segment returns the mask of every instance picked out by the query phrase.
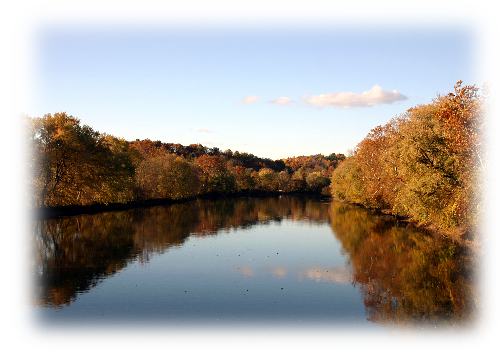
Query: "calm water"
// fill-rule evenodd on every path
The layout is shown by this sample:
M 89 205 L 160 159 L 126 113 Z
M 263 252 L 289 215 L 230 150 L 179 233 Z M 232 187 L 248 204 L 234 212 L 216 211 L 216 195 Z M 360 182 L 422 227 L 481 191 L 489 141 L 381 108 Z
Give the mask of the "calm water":
M 473 254 L 457 244 L 406 228 L 386 216 L 374 215 L 365 210 L 337 202 L 321 201 L 317 198 L 290 196 L 271 198 L 246 198 L 215 200 L 200 200 L 174 205 L 70 217 L 33 222 L 33 308 L 41 324 L 150 324 L 195 326 L 234 325 L 333 326 L 379 330 L 387 328 L 418 327 L 453 329 L 471 326 L 475 320 L 478 299 L 474 282 L 477 262 Z

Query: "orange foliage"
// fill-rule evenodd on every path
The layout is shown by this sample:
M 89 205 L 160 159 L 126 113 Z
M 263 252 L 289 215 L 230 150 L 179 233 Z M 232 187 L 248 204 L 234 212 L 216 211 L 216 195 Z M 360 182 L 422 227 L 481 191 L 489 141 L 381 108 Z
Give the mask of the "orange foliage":
M 484 110 L 484 98 L 487 94 L 483 93 L 481 96 L 478 92 L 480 90 L 475 85 L 462 87 L 462 81 L 459 81 L 454 87 L 456 92 L 437 98 L 438 110 L 436 116 L 442 121 L 449 132 L 448 140 L 450 144 L 449 147 L 450 152 L 456 153 L 462 158 L 458 165 L 458 170 L 462 172 L 468 170 L 473 170 L 477 168 L 484 170 L 483 155 L 483 147 L 482 138 L 485 121 Z

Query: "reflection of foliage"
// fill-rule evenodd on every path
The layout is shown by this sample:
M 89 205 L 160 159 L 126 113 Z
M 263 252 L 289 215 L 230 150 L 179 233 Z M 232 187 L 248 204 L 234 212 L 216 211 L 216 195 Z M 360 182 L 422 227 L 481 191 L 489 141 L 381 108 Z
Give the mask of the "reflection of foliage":
M 390 217 L 374 215 L 367 211 L 337 202 L 333 202 L 331 208 L 331 220 L 332 230 L 342 243 L 344 249 L 348 252 L 354 268 L 354 284 L 359 285 L 364 298 L 369 320 L 374 322 L 392 325 L 404 326 L 444 324 L 453 327 L 463 326 L 470 322 L 477 312 L 476 295 L 474 288 L 474 274 L 477 262 L 466 248 L 452 241 L 430 236 L 420 231 L 397 226 Z
M 79 292 L 83 292 L 96 285 L 100 280 L 122 269 L 130 262 L 136 260 L 147 262 L 152 255 L 165 253 L 170 247 L 181 246 L 190 235 L 204 236 L 216 234 L 219 230 L 245 228 L 253 225 L 287 217 L 294 220 L 326 221 L 328 217 L 328 207 L 304 197 L 283 196 L 279 197 L 256 199 L 249 198 L 212 200 L 198 200 L 185 203 L 115 212 L 61 218 L 43 221 L 34 221 L 33 228 L 35 251 L 34 263 L 37 267 L 37 304 L 44 306 L 60 306 L 71 303 Z
M 403 326 L 434 326 L 441 323 L 452 328 L 466 326 L 477 313 L 477 297 L 473 285 L 476 262 L 470 252 L 462 246 L 451 241 L 430 236 L 420 231 L 399 227 L 390 216 L 375 215 L 366 210 L 338 202 L 324 205 L 311 197 L 284 195 L 280 197 L 197 200 L 172 205 L 70 217 L 34 222 L 34 241 L 37 246 L 35 264 L 39 282 L 36 299 L 38 305 L 56 307 L 71 303 L 78 293 L 87 291 L 101 280 L 119 271 L 132 261 L 147 262 L 152 255 L 166 253 L 172 247 L 180 247 L 190 236 L 209 237 L 222 230 L 246 229 L 255 225 L 285 219 L 320 224 L 330 221 L 333 232 L 340 241 L 352 264 L 352 282 L 360 288 L 369 320 L 381 324 Z M 337 271 L 327 276 L 312 276 L 327 281 L 341 281 Z
M 34 226 L 34 234 L 38 247 L 36 260 L 39 266 L 38 272 L 40 285 L 37 298 L 40 304 L 57 306 L 70 303 L 75 297 L 77 292 L 86 290 L 97 283 L 99 279 L 111 274 L 123 268 L 128 260 L 133 258 L 137 254 L 130 229 L 122 224 L 127 215 L 124 211 L 119 213 L 108 213 L 92 216 L 83 216 L 36 222 Z

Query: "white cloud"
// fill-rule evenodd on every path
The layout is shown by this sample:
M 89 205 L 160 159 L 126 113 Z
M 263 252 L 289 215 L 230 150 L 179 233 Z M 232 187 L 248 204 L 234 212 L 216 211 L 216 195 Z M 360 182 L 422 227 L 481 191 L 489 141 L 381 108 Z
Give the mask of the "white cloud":
M 378 104 L 391 104 L 397 101 L 400 101 L 408 99 L 405 95 L 399 93 L 395 90 L 391 91 L 387 90 L 383 90 L 380 86 L 376 85 L 370 90 L 362 93 L 342 92 L 312 96 L 306 99 L 305 96 L 301 96 L 308 104 L 320 107 L 329 106 L 333 106 L 341 108 L 366 107 L 372 106 Z
M 259 99 L 261 98 L 256 95 L 251 95 L 253 96 L 248 96 L 243 98 L 239 100 L 235 100 L 235 102 L 244 102 L 245 104 L 249 104 L 254 102 Z
M 198 132 L 202 132 L 209 133 L 210 131 L 208 129 L 204 128 L 200 129 L 199 128 Z
M 270 103 L 284 105 L 293 103 L 294 102 L 291 98 L 285 97 L 279 97 L 281 98 L 277 98 L 271 101 L 268 102 Z

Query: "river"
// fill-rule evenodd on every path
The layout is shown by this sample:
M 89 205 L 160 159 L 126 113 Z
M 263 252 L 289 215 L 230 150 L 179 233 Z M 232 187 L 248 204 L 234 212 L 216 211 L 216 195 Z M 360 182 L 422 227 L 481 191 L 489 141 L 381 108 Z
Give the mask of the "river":
M 469 249 L 451 240 L 440 238 L 410 227 L 388 216 L 378 215 L 359 207 L 315 197 L 283 195 L 279 197 L 199 200 L 170 205 L 67 217 L 32 222 L 32 298 L 33 314 L 42 326 L 99 325 L 226 326 L 294 326 L 337 327 L 378 331 L 388 329 L 464 329 L 475 325 L 478 313 L 477 258 Z

